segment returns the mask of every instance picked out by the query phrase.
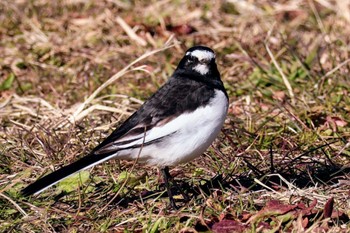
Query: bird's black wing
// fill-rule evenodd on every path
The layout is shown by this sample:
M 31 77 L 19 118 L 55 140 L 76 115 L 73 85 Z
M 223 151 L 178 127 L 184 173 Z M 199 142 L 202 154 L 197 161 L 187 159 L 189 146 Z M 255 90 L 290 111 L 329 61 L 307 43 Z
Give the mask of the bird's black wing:
M 130 143 L 130 140 L 137 140 L 143 137 L 144 133 L 156 126 L 159 126 L 168 122 L 183 113 L 194 111 L 199 106 L 207 104 L 214 93 L 214 89 L 211 87 L 202 83 L 186 77 L 175 77 L 170 78 L 168 82 L 155 93 L 131 116 L 118 128 L 115 131 L 93 150 L 93 153 L 99 154 L 112 153 L 119 149 L 114 145 L 120 145 L 124 143 Z

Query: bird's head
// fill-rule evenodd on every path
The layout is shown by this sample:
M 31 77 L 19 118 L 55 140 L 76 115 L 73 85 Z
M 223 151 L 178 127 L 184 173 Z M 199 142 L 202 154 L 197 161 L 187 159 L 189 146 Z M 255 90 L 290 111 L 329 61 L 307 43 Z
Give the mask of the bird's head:
M 207 47 L 203 46 L 196 46 L 187 50 L 184 57 L 183 58 L 180 62 L 177 69 L 180 69 L 192 72 L 195 72 L 201 75 L 208 75 L 217 71 L 217 69 L 215 61 L 215 55 L 214 51 Z

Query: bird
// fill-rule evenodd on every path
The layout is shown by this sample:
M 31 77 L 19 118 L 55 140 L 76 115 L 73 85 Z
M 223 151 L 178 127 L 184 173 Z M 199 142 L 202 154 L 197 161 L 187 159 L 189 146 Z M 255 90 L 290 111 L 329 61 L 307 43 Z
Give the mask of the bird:
M 222 128 L 227 114 L 229 99 L 216 64 L 216 56 L 214 51 L 206 46 L 198 45 L 188 49 L 169 79 L 147 100 L 127 119 L 87 155 L 68 165 L 64 166 L 41 178 L 20 191 L 25 196 L 36 195 L 69 176 L 84 169 L 90 168 L 96 165 L 111 159 L 130 160 L 135 160 L 139 163 L 158 167 L 163 176 L 171 207 L 177 208 L 170 185 L 171 176 L 169 172 L 169 167 L 188 162 L 202 155 L 217 137 Z

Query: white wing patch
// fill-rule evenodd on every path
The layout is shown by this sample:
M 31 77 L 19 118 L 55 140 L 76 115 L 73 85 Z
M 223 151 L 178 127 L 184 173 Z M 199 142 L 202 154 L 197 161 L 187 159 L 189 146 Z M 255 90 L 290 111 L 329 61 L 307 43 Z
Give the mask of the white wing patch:
M 191 52 L 187 52 L 186 55 L 190 55 L 198 58 L 199 61 L 204 60 L 208 60 L 215 59 L 215 54 L 212 52 L 205 50 L 195 50 Z

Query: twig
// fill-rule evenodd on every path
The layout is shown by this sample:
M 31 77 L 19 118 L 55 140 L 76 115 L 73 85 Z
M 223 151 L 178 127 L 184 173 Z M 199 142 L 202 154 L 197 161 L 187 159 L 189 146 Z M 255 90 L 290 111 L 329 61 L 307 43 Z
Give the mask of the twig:
M 254 182 L 255 182 L 268 190 L 269 190 L 274 193 L 280 196 L 282 196 L 284 195 L 280 193 L 269 187 L 256 178 L 254 178 Z
M 26 216 L 25 217 L 29 215 L 15 202 L 10 198 L 2 193 L 0 191 L 0 196 L 7 200 L 15 206 L 18 211 L 22 213 L 22 215 Z
M 331 43 L 331 41 L 329 37 L 326 32 L 325 27 L 317 10 L 312 0 L 309 0 L 309 5 L 314 14 L 318 25 L 322 33 L 324 39 L 327 43 Z
M 322 80 L 331 75 L 343 66 L 350 62 L 350 59 L 348 59 L 344 61 L 331 70 L 327 72 L 324 76 L 321 77 L 321 81 Z
M 147 42 L 136 34 L 133 30 L 122 18 L 118 16 L 116 19 L 117 23 L 120 25 L 130 38 L 130 39 L 134 41 L 138 44 L 142 46 L 146 46 L 147 44 Z
M 267 44 L 265 44 L 265 47 L 273 63 L 277 69 L 281 76 L 286 87 L 291 98 L 292 103 L 294 106 L 295 101 L 294 94 L 293 90 L 287 78 L 283 72 L 281 68 L 274 57 L 274 56 L 271 51 Z

